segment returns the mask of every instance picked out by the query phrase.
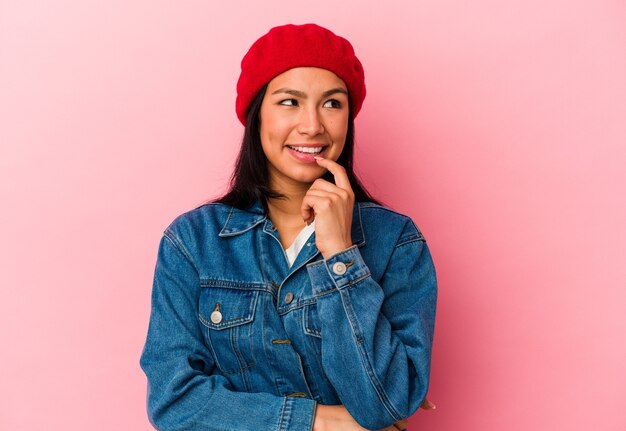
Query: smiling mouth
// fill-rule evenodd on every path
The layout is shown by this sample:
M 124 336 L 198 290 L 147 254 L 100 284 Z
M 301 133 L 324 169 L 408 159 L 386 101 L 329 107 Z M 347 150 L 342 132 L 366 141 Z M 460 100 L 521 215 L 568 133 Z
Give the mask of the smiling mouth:
M 297 152 L 305 154 L 314 155 L 320 154 L 326 147 L 327 146 L 306 147 L 299 146 L 301 147 L 299 147 L 287 145 L 288 148 Z

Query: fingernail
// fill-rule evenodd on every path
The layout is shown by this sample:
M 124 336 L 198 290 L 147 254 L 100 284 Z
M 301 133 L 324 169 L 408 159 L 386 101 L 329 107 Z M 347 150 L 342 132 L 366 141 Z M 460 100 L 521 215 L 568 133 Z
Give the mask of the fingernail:
M 325 159 L 323 157 L 319 156 L 315 156 L 313 157 L 318 160 L 321 159 Z

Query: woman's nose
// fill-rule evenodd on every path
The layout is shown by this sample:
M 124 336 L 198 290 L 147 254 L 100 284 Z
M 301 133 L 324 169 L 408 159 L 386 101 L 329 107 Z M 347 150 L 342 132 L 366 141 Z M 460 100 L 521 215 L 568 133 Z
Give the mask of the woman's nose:
M 298 130 L 299 133 L 311 136 L 315 136 L 320 134 L 324 132 L 324 128 L 322 120 L 320 114 L 316 108 L 304 108 L 302 112 L 299 123 Z

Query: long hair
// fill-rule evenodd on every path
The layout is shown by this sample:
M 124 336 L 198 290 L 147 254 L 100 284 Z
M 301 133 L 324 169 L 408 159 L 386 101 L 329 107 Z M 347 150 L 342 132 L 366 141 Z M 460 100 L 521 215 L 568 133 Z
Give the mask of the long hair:
M 268 207 L 267 200 L 271 198 L 284 199 L 286 196 L 270 188 L 266 157 L 262 148 L 260 136 L 260 110 L 267 88 L 267 83 L 257 94 L 249 106 L 242 143 L 230 181 L 229 191 L 224 195 L 211 201 L 215 203 L 221 203 L 241 209 L 248 209 L 255 201 L 260 200 L 266 213 L 268 213 Z M 371 196 L 360 182 L 353 169 L 354 141 L 354 122 L 351 114 L 349 114 L 348 128 L 344 147 L 341 154 L 336 162 L 344 167 L 354 193 L 356 202 L 363 201 L 373 202 L 380 205 L 384 205 Z M 334 178 L 331 172 L 327 171 L 321 178 L 334 184 Z

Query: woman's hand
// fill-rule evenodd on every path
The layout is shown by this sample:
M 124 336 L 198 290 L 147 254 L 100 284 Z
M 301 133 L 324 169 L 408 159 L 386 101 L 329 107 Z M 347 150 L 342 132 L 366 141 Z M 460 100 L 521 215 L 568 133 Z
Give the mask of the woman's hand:
M 314 420 L 313 431 L 366 431 L 366 429 L 360 426 L 352 417 L 343 405 L 324 405 L 318 404 Z M 409 423 L 408 418 L 395 423 L 389 427 L 378 431 L 400 431 L 406 429 Z M 420 407 L 425 410 L 436 409 L 435 405 L 427 399 L 424 400 Z
M 420 407 L 425 410 L 432 410 L 436 409 L 436 405 L 431 402 L 427 399 L 424 399 L 424 400 Z
M 334 175 L 336 185 L 321 178 L 314 181 L 302 200 L 301 213 L 304 220 L 308 225 L 315 219 L 316 246 L 325 259 L 352 246 L 351 233 L 352 216 L 354 201 L 354 194 L 345 170 L 342 166 L 332 160 L 316 157 L 318 165 L 326 168 Z
M 369 431 L 356 422 L 348 412 L 346 408 L 342 405 L 324 405 L 318 404 L 315 415 L 313 427 L 313 431 Z M 408 419 L 405 419 L 378 431 L 396 431 L 405 429 L 408 425 Z

